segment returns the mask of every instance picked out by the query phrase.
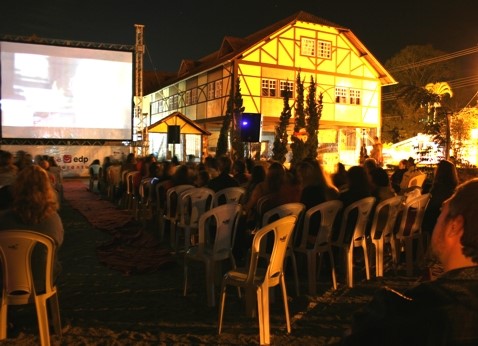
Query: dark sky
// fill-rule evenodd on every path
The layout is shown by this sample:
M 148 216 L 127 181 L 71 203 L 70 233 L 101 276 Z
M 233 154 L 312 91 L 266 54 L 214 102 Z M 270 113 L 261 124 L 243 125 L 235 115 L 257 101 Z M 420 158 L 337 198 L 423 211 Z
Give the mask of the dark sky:
M 176 71 L 182 59 L 197 59 L 218 49 L 224 36 L 244 37 L 297 12 L 303 10 L 351 29 L 379 61 L 383 63 L 407 45 L 418 44 L 432 44 L 434 48 L 451 53 L 478 45 L 478 0 L 403 0 L 399 1 L 339 0 L 234 0 L 230 1 L 206 0 L 178 0 L 174 1 L 158 0 L 34 0 L 8 0 L 0 7 L 0 35 L 7 34 L 30 36 L 34 34 L 39 37 L 105 43 L 135 44 L 135 24 L 143 24 L 146 49 L 144 64 L 146 70 Z

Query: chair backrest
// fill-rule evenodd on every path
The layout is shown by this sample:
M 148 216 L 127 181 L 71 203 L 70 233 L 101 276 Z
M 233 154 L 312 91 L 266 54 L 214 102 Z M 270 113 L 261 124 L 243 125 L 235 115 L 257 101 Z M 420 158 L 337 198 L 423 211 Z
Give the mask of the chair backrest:
M 412 177 L 409 182 L 408 185 L 408 187 L 413 187 L 417 186 L 418 187 L 422 187 L 427 177 L 427 174 L 423 173 Z
M 235 235 L 242 209 L 242 205 L 235 203 L 229 203 L 210 209 L 201 215 L 198 222 L 198 231 L 199 237 L 198 242 L 198 246 L 212 249 L 212 255 L 217 258 L 226 258 L 231 255 L 235 240 Z
M 334 222 L 339 212 L 343 207 L 343 202 L 339 200 L 330 200 L 316 205 L 305 212 L 302 230 L 302 234 L 300 240 L 300 248 L 312 248 L 316 249 L 320 246 L 331 242 L 331 238 Z
M 245 194 L 245 188 L 243 187 L 229 187 L 220 190 L 215 193 L 213 201 L 213 207 L 214 207 L 227 203 L 238 203 L 238 204 L 242 203 L 243 198 Z
M 111 185 L 116 187 L 120 186 L 121 180 L 121 166 L 119 165 L 112 165 L 108 167 L 107 172 L 107 176 L 108 184 L 112 184 Z
M 215 193 L 212 189 L 205 187 L 195 187 L 197 188 L 186 189 L 182 195 L 180 205 L 182 209 L 181 214 L 181 224 L 188 225 L 193 225 L 197 224 L 200 216 L 210 209 L 211 209 L 213 197 Z
M 425 212 L 431 197 L 431 193 L 426 193 L 408 201 L 404 204 L 401 215 L 399 224 L 398 229 L 395 235 L 397 239 L 401 239 L 413 236 L 421 232 L 421 226 Z
M 375 197 L 365 197 L 351 204 L 344 209 L 340 226 L 340 230 L 338 238 L 336 242 L 337 244 L 348 245 L 354 240 L 359 240 L 363 238 L 367 227 L 367 223 L 375 202 Z
M 378 241 L 382 239 L 386 239 L 392 236 L 395 226 L 398 214 L 401 209 L 405 196 L 396 196 L 384 200 L 379 203 L 375 208 L 371 227 L 370 236 L 373 241 Z
M 296 215 L 298 225 L 302 219 L 303 214 L 305 210 L 305 205 L 298 202 L 292 203 L 286 203 L 272 208 L 265 212 L 262 216 L 260 227 L 262 227 L 269 223 L 270 223 L 280 218 L 290 215 Z
M 38 265 L 45 271 L 45 277 L 39 278 L 44 284 L 45 293 L 49 294 L 54 291 L 53 277 L 53 273 L 55 250 L 55 245 L 54 241 L 51 237 L 37 232 L 26 230 L 18 230 L 4 230 L 0 232 L 0 255 L 2 264 L 3 280 L 3 296 L 11 305 L 24 304 L 31 302 L 36 292 L 33 278 L 31 256 L 34 248 L 37 243 L 42 244 L 46 249 L 46 262 Z
M 280 283 L 280 278 L 283 274 L 283 269 L 284 261 L 287 250 L 297 219 L 295 215 L 289 215 L 275 221 L 266 225 L 257 231 L 254 235 L 251 250 L 251 255 L 249 263 L 249 268 L 247 280 L 250 284 L 260 285 L 266 283 L 269 288 L 275 286 Z M 263 278 L 259 273 L 257 269 L 259 261 L 261 257 L 261 243 L 263 243 L 264 237 L 269 238 L 269 235 L 273 235 L 273 243 L 272 250 Z
M 178 219 L 180 212 L 180 208 L 181 194 L 187 190 L 191 189 L 195 187 L 194 185 L 186 184 L 182 184 L 180 185 L 174 186 L 168 189 L 166 195 L 166 202 L 164 216 L 170 219 Z

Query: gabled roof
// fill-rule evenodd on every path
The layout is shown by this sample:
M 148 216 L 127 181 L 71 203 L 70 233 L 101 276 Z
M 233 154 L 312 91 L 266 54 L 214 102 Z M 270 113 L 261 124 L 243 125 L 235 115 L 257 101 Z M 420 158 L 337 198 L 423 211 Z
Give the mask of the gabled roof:
M 196 74 L 219 65 L 226 61 L 231 60 L 240 55 L 249 48 L 287 26 L 291 26 L 300 21 L 304 22 L 317 24 L 335 28 L 351 42 L 359 51 L 362 57 L 376 69 L 380 76 L 380 79 L 383 85 L 395 84 L 395 80 L 385 69 L 372 55 L 354 34 L 347 28 L 311 14 L 302 10 L 292 15 L 250 35 L 244 38 L 239 38 L 228 36 L 224 38 L 220 48 L 216 51 L 195 61 L 189 60 L 183 60 L 181 67 L 176 76 L 162 79 L 157 88 L 160 89 L 192 75 Z
M 173 125 L 180 125 L 180 133 L 185 134 L 193 134 L 206 135 L 208 136 L 212 134 L 208 131 L 203 129 L 198 125 L 183 114 L 179 112 L 173 112 L 173 113 L 155 123 L 150 125 L 147 129 L 149 133 L 168 133 L 168 126 Z

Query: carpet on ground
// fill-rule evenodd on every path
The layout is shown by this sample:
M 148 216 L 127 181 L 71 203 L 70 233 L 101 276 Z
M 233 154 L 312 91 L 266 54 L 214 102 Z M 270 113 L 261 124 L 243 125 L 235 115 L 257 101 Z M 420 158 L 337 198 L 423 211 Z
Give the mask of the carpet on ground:
M 112 235 L 112 239 L 102 244 L 97 247 L 97 254 L 100 262 L 109 268 L 119 271 L 125 275 L 138 274 L 160 270 L 175 264 L 175 260 L 167 248 L 162 247 L 159 241 L 150 233 L 144 229 L 143 225 L 135 220 L 129 211 L 120 209 L 111 202 L 90 191 L 84 181 L 80 179 L 69 179 L 64 181 L 64 200 L 81 213 L 94 228 L 107 232 Z

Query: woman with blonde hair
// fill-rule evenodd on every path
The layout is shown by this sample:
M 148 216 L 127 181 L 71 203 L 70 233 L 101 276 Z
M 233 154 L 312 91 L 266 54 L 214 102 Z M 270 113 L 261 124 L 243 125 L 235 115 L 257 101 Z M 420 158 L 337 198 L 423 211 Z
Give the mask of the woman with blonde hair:
M 48 174 L 44 169 L 37 165 L 31 165 L 21 170 L 18 174 L 13 186 L 13 202 L 11 208 L 0 212 L 0 231 L 5 230 L 18 229 L 35 231 L 49 236 L 55 241 L 57 254 L 59 248 L 63 242 L 64 234 L 63 224 L 58 213 L 59 205 L 57 194 L 50 181 Z M 41 281 L 46 275 L 40 271 L 45 269 L 43 265 L 35 266 L 35 262 L 36 264 L 44 263 L 46 254 L 45 249 L 39 249 L 35 248 L 34 252 L 33 271 L 35 279 L 35 285 L 41 285 Z M 58 256 L 55 256 L 55 265 L 54 272 L 55 278 L 59 273 L 61 267 L 58 261 Z

